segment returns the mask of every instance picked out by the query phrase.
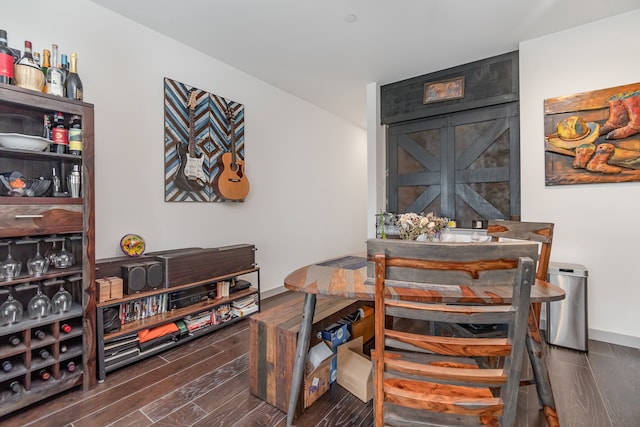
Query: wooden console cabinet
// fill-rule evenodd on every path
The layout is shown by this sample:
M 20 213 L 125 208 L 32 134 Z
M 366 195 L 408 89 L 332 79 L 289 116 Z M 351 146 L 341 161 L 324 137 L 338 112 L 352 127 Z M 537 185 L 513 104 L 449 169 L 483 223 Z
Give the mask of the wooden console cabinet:
M 23 263 L 19 275 L 10 279 L 0 277 L 0 305 L 11 296 L 19 301 L 23 308 L 23 318 L 19 322 L 0 325 L 0 361 L 5 367 L 0 373 L 0 416 L 4 415 L 81 384 L 88 388 L 96 382 L 95 369 L 94 206 L 94 105 L 0 83 L 0 132 L 27 135 L 43 134 L 44 116 L 60 112 L 65 115 L 67 124 L 72 115 L 80 115 L 83 132 L 83 149 L 82 156 L 49 152 L 49 146 L 43 152 L 6 146 L 4 141 L 0 149 L 0 173 L 20 172 L 25 178 L 51 179 L 54 167 L 62 182 L 62 193 L 66 190 L 66 178 L 77 165 L 82 172 L 82 191 L 79 197 L 71 197 L 67 194 L 54 195 L 51 189 L 38 198 L 27 194 L 12 197 L 7 191 L 0 192 L 0 260 L 4 261 L 9 255 Z M 62 285 L 72 296 L 73 301 L 69 311 L 56 314 L 50 313 L 38 318 L 29 318 L 28 304 L 39 288 L 51 299 Z M 38 242 L 42 256 L 53 248 L 69 250 L 76 260 L 72 265 L 61 268 L 50 266 L 47 272 L 39 276 L 28 272 L 27 261 L 35 255 Z
M 121 298 L 97 303 L 97 371 L 98 381 L 102 383 L 109 372 L 182 344 L 248 317 L 252 313 L 226 316 L 234 302 L 250 298 L 254 299 L 260 312 L 260 269 L 255 265 L 254 245 L 238 245 L 233 247 L 219 248 L 221 252 L 227 249 L 231 256 L 239 248 L 244 255 L 247 250 L 251 250 L 251 259 L 245 259 L 241 262 L 223 258 L 217 263 L 209 261 L 208 265 L 202 265 L 203 271 L 215 264 L 212 275 L 206 278 L 193 271 L 198 266 L 194 261 L 203 262 L 203 254 L 217 253 L 216 248 L 210 249 L 192 248 L 188 250 L 172 251 L 132 259 L 126 257 L 98 260 L 96 264 L 98 278 L 121 276 L 122 266 L 132 263 L 143 263 L 151 261 L 164 261 L 165 277 L 171 283 L 164 283 L 161 288 L 125 295 Z M 139 332 L 182 321 L 187 317 L 214 316 L 224 314 L 223 319 L 200 328 L 183 333 L 177 338 L 160 342 L 147 349 L 136 343 Z M 257 277 L 257 282 L 245 289 L 230 293 L 228 297 L 209 297 L 200 295 L 197 302 L 176 308 L 171 306 L 171 294 L 195 295 L 190 291 L 209 289 L 215 294 L 218 283 L 254 273 Z M 123 310 L 134 301 L 140 301 L 141 310 L 145 310 L 145 303 L 151 300 L 151 305 L 159 304 L 159 309 L 151 309 L 155 314 L 122 324 L 119 330 L 104 333 L 105 319 L 110 315 L 109 310 L 117 310 L 118 316 L 122 320 Z M 181 262 L 193 265 L 187 276 L 191 278 L 198 277 L 195 281 L 184 283 L 183 276 L 174 276 L 172 261 L 177 254 L 182 254 Z M 220 270 L 220 264 L 227 267 Z M 116 352 L 108 351 L 116 347 Z

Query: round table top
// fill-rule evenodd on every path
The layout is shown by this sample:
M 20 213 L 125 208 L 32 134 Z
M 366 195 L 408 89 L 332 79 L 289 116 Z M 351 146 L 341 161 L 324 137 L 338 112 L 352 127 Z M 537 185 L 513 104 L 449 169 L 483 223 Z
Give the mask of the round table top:
M 294 291 L 353 299 L 373 301 L 375 285 L 372 279 L 367 279 L 367 260 L 365 255 L 348 255 L 305 266 L 294 271 L 285 278 L 284 283 L 287 289 Z M 495 303 L 506 304 L 510 303 L 512 291 L 511 286 L 484 286 L 462 286 L 457 293 L 445 293 L 433 290 L 401 289 L 390 289 L 398 298 L 417 300 L 427 302 L 463 303 Z M 565 298 L 565 292 L 560 288 L 545 281 L 537 279 L 535 284 L 531 289 L 531 303 L 537 303 L 561 300 Z

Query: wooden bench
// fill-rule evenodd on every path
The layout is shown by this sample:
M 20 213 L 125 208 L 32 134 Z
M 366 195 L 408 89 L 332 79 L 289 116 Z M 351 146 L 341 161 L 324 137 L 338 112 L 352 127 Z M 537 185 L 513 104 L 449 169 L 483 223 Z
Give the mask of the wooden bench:
M 252 315 L 250 319 L 250 343 L 249 354 L 250 392 L 261 399 L 287 413 L 291 380 L 302 313 L 305 294 L 299 293 L 289 302 Z M 356 311 L 367 303 L 362 301 L 318 296 L 313 321 L 311 341 L 311 346 L 319 343 L 318 332 L 342 318 Z M 299 416 L 305 411 L 303 399 L 298 399 L 295 416 Z

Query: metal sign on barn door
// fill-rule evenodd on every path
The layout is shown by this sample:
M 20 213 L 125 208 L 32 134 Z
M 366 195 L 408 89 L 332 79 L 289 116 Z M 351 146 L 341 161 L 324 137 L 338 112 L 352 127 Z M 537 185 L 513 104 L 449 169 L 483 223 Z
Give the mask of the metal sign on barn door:
M 171 79 L 164 78 L 164 105 L 165 201 L 176 202 L 205 202 L 242 201 L 248 192 L 248 181 L 244 173 L 244 105 L 239 103 Z
M 389 175 L 387 182 L 387 210 L 393 212 L 430 212 L 456 219 L 459 227 L 470 227 L 473 219 L 508 218 L 519 214 L 520 197 L 519 156 L 519 123 L 517 102 L 497 106 L 471 110 L 389 126 L 387 154 Z

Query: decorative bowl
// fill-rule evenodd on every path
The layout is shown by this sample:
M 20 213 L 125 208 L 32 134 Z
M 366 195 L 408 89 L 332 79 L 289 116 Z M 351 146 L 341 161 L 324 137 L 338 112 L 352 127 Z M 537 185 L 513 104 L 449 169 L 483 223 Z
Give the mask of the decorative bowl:
M 0 195 L 5 196 L 16 196 L 41 197 L 48 191 L 52 181 L 48 179 L 40 178 L 25 178 L 19 171 L 14 171 L 0 174 Z
M 33 151 L 42 151 L 49 147 L 51 141 L 41 137 L 14 133 L 0 133 L 0 146 L 5 148 L 26 150 Z
M 39 69 L 27 65 L 15 64 L 14 67 L 14 78 L 16 86 L 37 91 L 41 91 L 45 83 L 44 73 Z
M 123 252 L 130 257 L 134 257 L 139 256 L 143 254 L 145 249 L 145 243 L 144 239 L 140 236 L 136 234 L 128 234 L 123 236 L 120 242 L 120 247 Z

